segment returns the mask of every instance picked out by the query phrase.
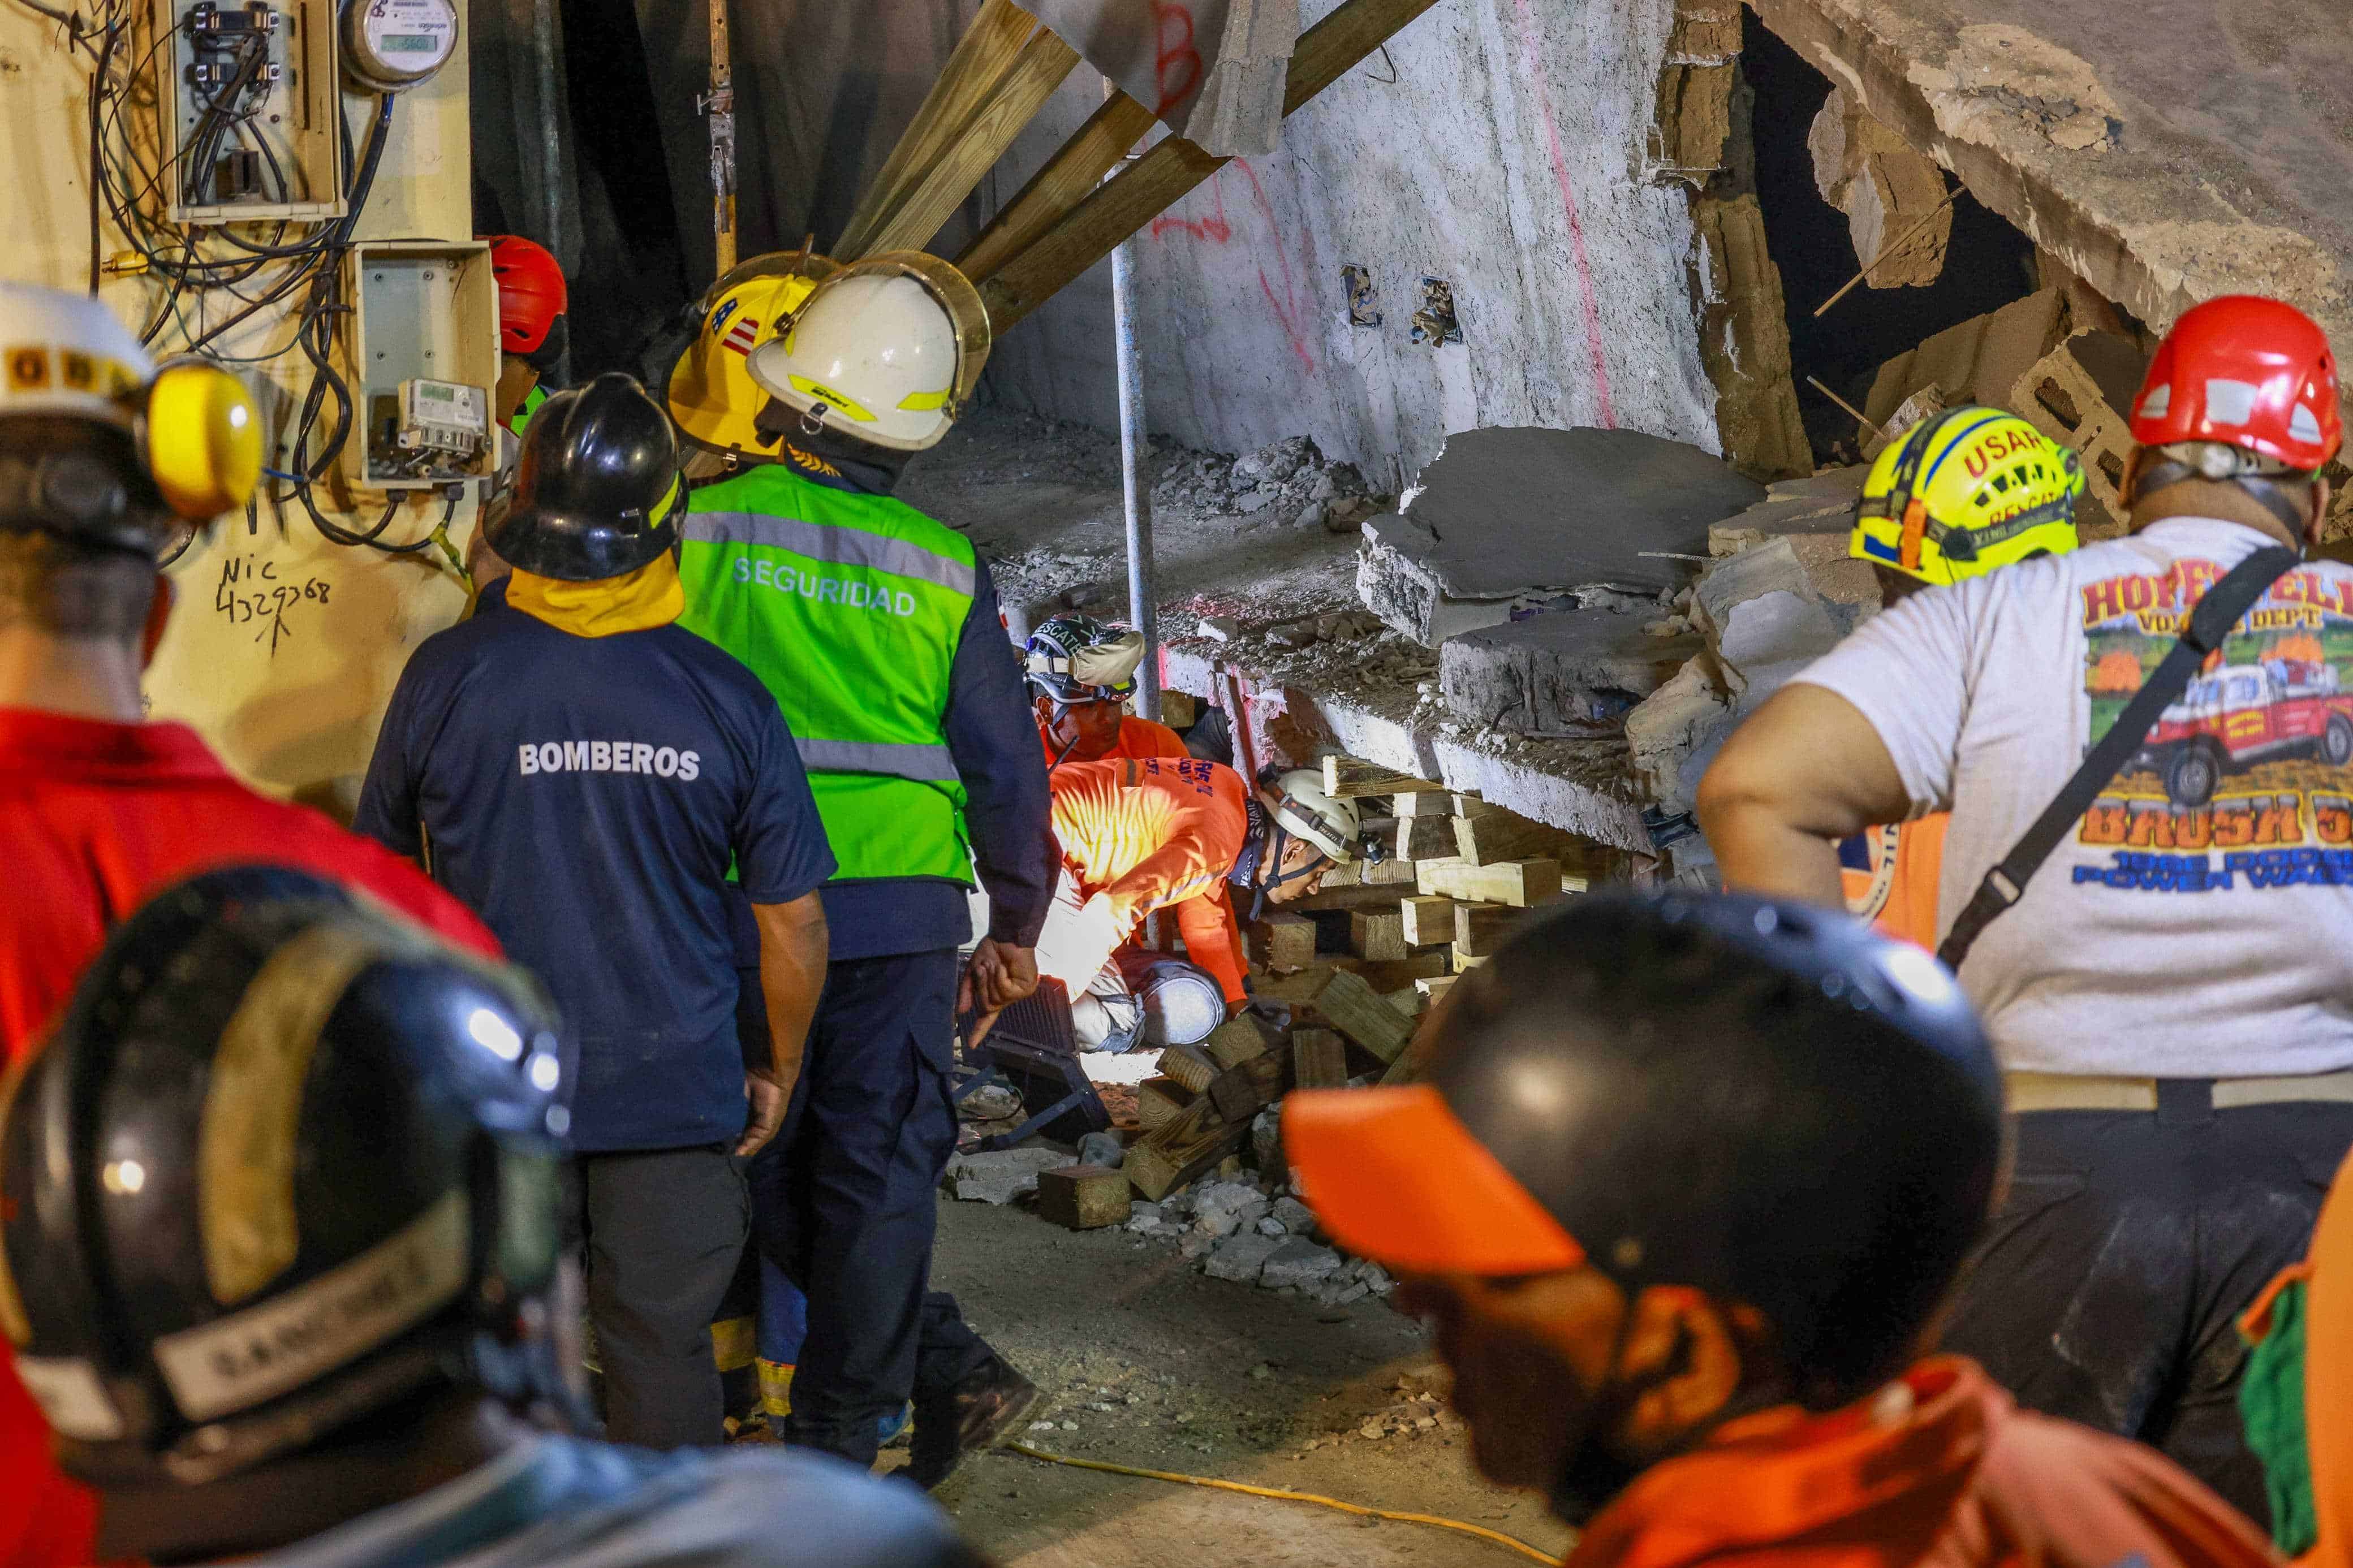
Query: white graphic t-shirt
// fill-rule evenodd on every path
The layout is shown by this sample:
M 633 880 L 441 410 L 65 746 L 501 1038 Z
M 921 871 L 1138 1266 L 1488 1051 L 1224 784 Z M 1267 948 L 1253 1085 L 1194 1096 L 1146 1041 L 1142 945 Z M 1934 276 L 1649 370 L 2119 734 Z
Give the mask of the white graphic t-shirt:
M 2315 1073 L 2353 1067 L 2353 567 L 2315 561 L 2274 584 L 2031 881 L 2021 900 L 1980 935 L 1961 974 L 2009 1068 L 2060 1073 L 2217 1078 Z M 1915 595 L 1877 616 L 1798 679 L 1841 695 L 1872 722 L 1895 763 L 1916 814 L 1952 810 L 1939 900 L 1940 934 L 2050 801 L 2172 645 L 2190 605 L 2266 537 L 2223 521 L 2181 517 L 2125 538 Z

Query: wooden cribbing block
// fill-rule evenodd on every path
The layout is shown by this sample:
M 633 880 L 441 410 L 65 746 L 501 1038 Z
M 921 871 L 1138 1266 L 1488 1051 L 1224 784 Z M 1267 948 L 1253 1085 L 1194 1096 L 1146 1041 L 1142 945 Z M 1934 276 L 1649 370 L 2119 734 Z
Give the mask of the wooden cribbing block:
M 1451 825 L 1458 856 L 1476 866 L 1535 857 L 1548 857 L 1559 863 L 1575 857 L 1584 848 L 1584 841 L 1546 825 L 1506 812 L 1493 812 L 1482 816 L 1456 817 Z
M 1461 903 L 1456 906 L 1454 951 L 1457 957 L 1488 958 L 1505 942 L 1525 917 L 1524 911 L 1506 906 Z
M 1423 816 L 1444 818 L 1456 815 L 1451 802 L 1458 797 L 1430 792 L 1408 792 L 1397 795 L 1394 800 L 1394 815 L 1401 819 Z
M 1449 974 L 1415 981 L 1415 985 L 1429 1001 L 1433 1007 L 1441 1000 L 1455 983 L 1455 976 Z
M 1364 864 L 1360 878 L 1363 885 L 1370 887 L 1412 887 L 1415 882 L 1414 863 L 1393 858 L 1377 862 Z
M 1179 1085 L 1190 1094 L 1198 1095 L 1205 1091 L 1222 1066 L 1212 1060 L 1198 1046 L 1172 1046 L 1164 1050 L 1157 1063 L 1159 1074 Z
M 1079 1164 L 1039 1172 L 1038 1182 L 1038 1210 L 1044 1217 L 1072 1230 L 1098 1228 L 1124 1222 L 1131 1213 L 1132 1200 L 1129 1178 L 1123 1171 L 1099 1165 Z
M 1314 999 L 1333 973 L 1361 966 L 1363 960 L 1332 955 L 1318 958 L 1314 964 L 1293 973 L 1274 976 L 1257 984 L 1256 994 L 1265 1000 L 1288 1005 L 1295 1009 L 1312 1009 Z
M 1529 858 L 1481 866 L 1459 858 L 1415 863 L 1418 890 L 1421 895 L 1442 894 L 1461 901 L 1499 903 L 1525 908 L 1559 895 L 1563 884 L 1558 862 L 1548 858 Z
M 1333 974 L 1314 998 L 1314 1006 L 1321 1018 L 1384 1063 L 1392 1062 L 1411 1037 L 1413 1025 L 1392 1009 L 1361 976 L 1343 971 Z
M 1325 793 L 1336 799 L 1427 792 L 1448 793 L 1444 784 L 1406 774 L 1356 759 L 1333 754 L 1322 759 Z
M 1311 911 L 1350 910 L 1362 908 L 1394 907 L 1399 895 L 1397 888 L 1361 884 L 1335 889 L 1327 887 L 1296 900 L 1286 907 L 1287 911 L 1303 914 Z
M 1355 971 L 1376 993 L 1386 993 L 1409 984 L 1422 977 L 1447 973 L 1446 951 L 1442 946 L 1417 950 L 1405 959 L 1392 962 L 1363 963 Z
M 1398 861 L 1415 861 L 1454 858 L 1457 853 L 1457 819 L 1450 816 L 1400 816 L 1397 823 L 1396 857 Z M 1399 795 L 1399 801 L 1424 797 Z
M 1377 1081 L 1378 1087 L 1396 1087 L 1413 1082 L 1419 1077 L 1420 1063 L 1415 1051 L 1410 1049 L 1403 1053 L 1392 1063 Z
M 1347 1079 L 1344 1040 L 1335 1031 L 1319 1028 L 1297 1028 L 1291 1034 L 1294 1089 L 1337 1089 L 1345 1086 Z
M 1383 994 L 1383 1000 L 1409 1019 L 1419 1019 L 1426 999 L 1413 985 L 1409 984 Z
M 1399 961 L 1409 956 L 1401 911 L 1395 903 L 1383 908 L 1353 910 L 1350 913 L 1350 951 L 1369 961 Z
M 1399 905 L 1403 938 L 1409 946 L 1423 947 L 1451 942 L 1454 935 L 1454 900 L 1442 895 L 1427 895 L 1404 899 Z
M 1246 1122 L 1282 1095 L 1283 1066 L 1280 1056 L 1268 1051 L 1220 1074 L 1212 1083 L 1208 1095 L 1222 1119 L 1230 1122 Z
M 1241 1147 L 1250 1136 L 1250 1121 L 1229 1122 L 1219 1117 L 1214 1103 L 1203 1096 L 1168 1121 L 1143 1135 L 1127 1149 L 1121 1169 L 1132 1185 L 1146 1198 L 1154 1201 L 1212 1169 Z
M 1248 928 L 1251 961 L 1261 969 L 1280 973 L 1307 967 L 1314 962 L 1317 932 L 1314 922 L 1298 914 L 1276 910 Z
M 1454 972 L 1458 976 L 1472 968 L 1489 962 L 1487 956 L 1464 954 L 1458 949 L 1448 949 Z
M 1451 797 L 1452 815 L 1459 817 L 1475 817 L 1503 812 L 1504 808 L 1484 801 L 1475 794 L 1457 793 Z
M 1175 1118 L 1194 1100 L 1196 1093 L 1168 1077 L 1153 1077 L 1141 1081 L 1137 1090 L 1138 1121 L 1143 1130 L 1148 1131 Z
M 1160 692 L 1161 707 L 1160 722 L 1169 728 L 1182 731 L 1190 729 L 1199 719 L 1202 705 L 1198 698 L 1187 692 L 1165 689 Z
M 1252 1059 L 1269 1054 L 1269 1041 L 1255 1021 L 1247 1016 L 1232 1019 L 1211 1033 L 1199 1047 L 1220 1071 L 1234 1068 Z

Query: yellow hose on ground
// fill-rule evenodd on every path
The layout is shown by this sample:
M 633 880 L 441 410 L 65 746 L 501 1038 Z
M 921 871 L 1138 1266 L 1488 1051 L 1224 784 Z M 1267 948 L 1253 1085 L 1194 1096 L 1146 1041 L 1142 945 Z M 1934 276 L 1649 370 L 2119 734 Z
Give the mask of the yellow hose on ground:
M 1061 1456 L 1018 1442 L 1001 1445 L 1005 1449 L 1041 1461 L 1103 1472 L 1229 1491 L 1251 1496 L 1315 1504 L 1353 1514 L 1442 1528 L 1476 1536 L 1510 1549 L 1531 1560 L 1556 1568 L 1558 1561 L 1552 1554 L 1512 1535 L 1472 1523 L 1433 1515 L 1376 1509 L 1320 1495 Z

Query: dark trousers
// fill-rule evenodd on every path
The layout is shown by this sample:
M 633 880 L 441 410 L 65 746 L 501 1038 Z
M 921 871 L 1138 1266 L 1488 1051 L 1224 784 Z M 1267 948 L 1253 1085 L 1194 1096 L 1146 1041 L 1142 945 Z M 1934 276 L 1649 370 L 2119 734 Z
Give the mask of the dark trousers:
M 2155 1446 L 2259 1521 L 2268 1513 L 2261 1468 L 2244 1444 L 2235 1395 L 2246 1356 L 2234 1321 L 2278 1269 L 2303 1258 L 2326 1191 L 2353 1139 L 2353 1104 L 2301 1102 L 2213 1110 L 2204 1080 L 2162 1080 L 2158 1112 L 2039 1111 L 2016 1117 L 2016 1167 L 2007 1196 L 1967 1277 L 1943 1343 L 1977 1360 L 2026 1405 Z
M 950 1384 L 987 1361 L 989 1349 L 964 1325 L 952 1298 L 927 1289 L 939 1183 L 957 1133 L 950 1090 L 956 954 L 944 952 L 835 962 L 829 967 L 783 1131 L 750 1164 L 755 1243 L 807 1296 L 807 1327 L 794 1379 L 786 1440 L 871 1464 L 881 1416 L 899 1411 L 918 1384 Z M 759 997 L 756 973 L 740 973 L 739 1023 L 750 1049 Z
M 723 1143 L 675 1150 L 582 1154 L 574 1159 L 566 1239 L 585 1256 L 588 1305 L 606 1394 L 607 1436 L 613 1442 L 659 1448 L 723 1442 L 723 1399 L 709 1328 L 741 1260 L 750 1224 L 749 1200 L 741 1164 Z

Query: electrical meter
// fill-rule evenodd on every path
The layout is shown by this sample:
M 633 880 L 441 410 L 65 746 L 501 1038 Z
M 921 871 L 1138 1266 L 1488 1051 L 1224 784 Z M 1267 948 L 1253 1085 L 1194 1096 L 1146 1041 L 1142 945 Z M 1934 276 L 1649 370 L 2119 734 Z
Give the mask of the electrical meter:
M 436 380 L 411 379 L 401 382 L 398 391 L 400 420 L 396 437 L 396 446 L 407 452 L 448 454 L 465 459 L 480 450 L 488 438 L 487 395 L 485 388 Z
M 439 70 L 454 53 L 458 37 L 458 15 L 453 0 L 348 0 L 343 20 L 343 63 L 349 75 L 366 88 L 384 92 L 398 91 L 422 83 Z

